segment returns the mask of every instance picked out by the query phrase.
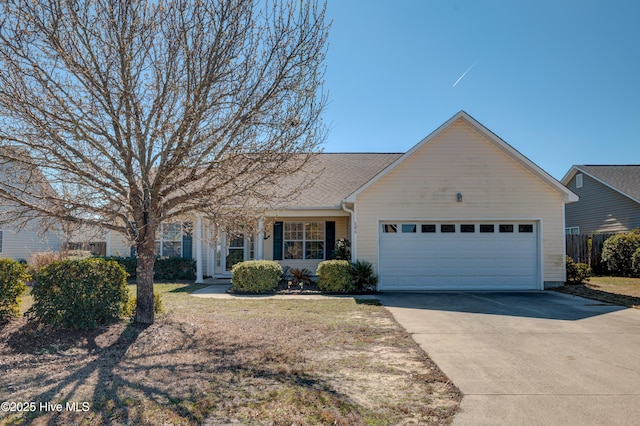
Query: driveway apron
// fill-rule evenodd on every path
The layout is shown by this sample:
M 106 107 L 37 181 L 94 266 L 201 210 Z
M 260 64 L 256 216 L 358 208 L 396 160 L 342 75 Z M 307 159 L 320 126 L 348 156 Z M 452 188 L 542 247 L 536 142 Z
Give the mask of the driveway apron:
M 640 425 L 640 311 L 549 291 L 512 293 L 481 292 L 383 293 L 379 299 L 396 319 L 464 394 L 460 413 L 454 418 L 454 425 Z

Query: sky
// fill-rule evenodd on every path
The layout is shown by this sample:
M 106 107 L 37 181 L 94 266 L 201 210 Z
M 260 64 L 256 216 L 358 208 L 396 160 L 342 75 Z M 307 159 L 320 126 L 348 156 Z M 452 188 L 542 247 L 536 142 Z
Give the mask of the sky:
M 405 152 L 462 109 L 559 181 L 573 164 L 640 164 L 640 0 L 328 0 L 327 20 L 332 21 L 326 62 L 325 86 L 329 99 L 324 119 L 329 131 L 324 152 Z

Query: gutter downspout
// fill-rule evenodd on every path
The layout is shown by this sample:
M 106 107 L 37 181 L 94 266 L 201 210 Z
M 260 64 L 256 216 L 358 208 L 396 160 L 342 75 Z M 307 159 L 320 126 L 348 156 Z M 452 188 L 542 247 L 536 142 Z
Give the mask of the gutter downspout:
M 351 237 L 350 235 L 351 243 L 351 259 L 353 260 L 357 259 L 357 238 L 356 240 L 357 232 L 356 234 L 357 228 L 357 224 L 354 210 L 347 208 L 346 201 L 342 200 L 341 203 L 341 208 L 350 215 L 350 225 Z M 355 203 L 354 206 L 355 209 Z

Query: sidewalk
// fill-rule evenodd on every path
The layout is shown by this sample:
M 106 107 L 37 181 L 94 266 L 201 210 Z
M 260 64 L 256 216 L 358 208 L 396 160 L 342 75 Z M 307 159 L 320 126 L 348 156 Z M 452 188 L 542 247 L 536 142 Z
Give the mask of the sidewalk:
M 213 284 L 205 288 L 194 291 L 191 295 L 195 297 L 221 299 L 265 299 L 288 300 L 319 300 L 342 299 L 348 299 L 350 298 L 364 300 L 372 300 L 379 298 L 375 295 L 328 295 L 308 293 L 275 294 L 271 295 L 267 294 L 258 295 L 246 294 L 231 294 L 226 292 L 231 286 L 230 282 Z

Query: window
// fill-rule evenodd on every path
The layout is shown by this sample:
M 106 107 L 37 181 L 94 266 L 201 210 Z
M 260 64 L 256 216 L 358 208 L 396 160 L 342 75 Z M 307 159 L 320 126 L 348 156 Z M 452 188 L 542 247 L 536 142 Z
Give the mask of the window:
M 175 222 L 171 223 L 166 223 L 161 225 L 156 235 L 156 240 L 154 246 L 154 251 L 156 256 L 173 257 L 181 257 L 182 253 L 182 246 L 183 224 L 179 222 Z
M 442 224 L 441 227 L 441 233 L 455 233 L 455 224 Z
M 325 226 L 324 222 L 285 222 L 283 235 L 284 243 L 284 259 L 324 259 L 324 250 Z
M 473 224 L 461 224 L 460 228 L 460 232 L 463 233 L 475 233 L 475 225 Z
M 424 233 L 435 233 L 436 231 L 436 225 L 434 224 L 422 224 L 421 227 L 421 232 Z
M 491 224 L 481 224 L 480 223 L 479 228 L 480 233 L 494 233 L 495 231 L 495 225 Z
M 521 224 L 517 226 L 520 233 L 533 233 L 533 225 L 531 224 Z
M 383 224 L 383 232 L 386 233 L 397 233 L 397 225 L 395 224 Z
M 565 228 L 565 234 L 568 235 L 579 235 L 579 227 L 575 226 L 577 227 L 569 227 Z
M 582 173 L 578 173 L 575 177 L 576 188 L 578 189 L 583 187 L 583 175 Z
M 416 230 L 417 228 L 415 224 L 403 224 L 401 225 L 402 233 L 416 233 Z
M 510 224 L 500 224 L 499 227 L 499 232 L 502 233 L 513 233 L 514 231 L 514 225 Z

